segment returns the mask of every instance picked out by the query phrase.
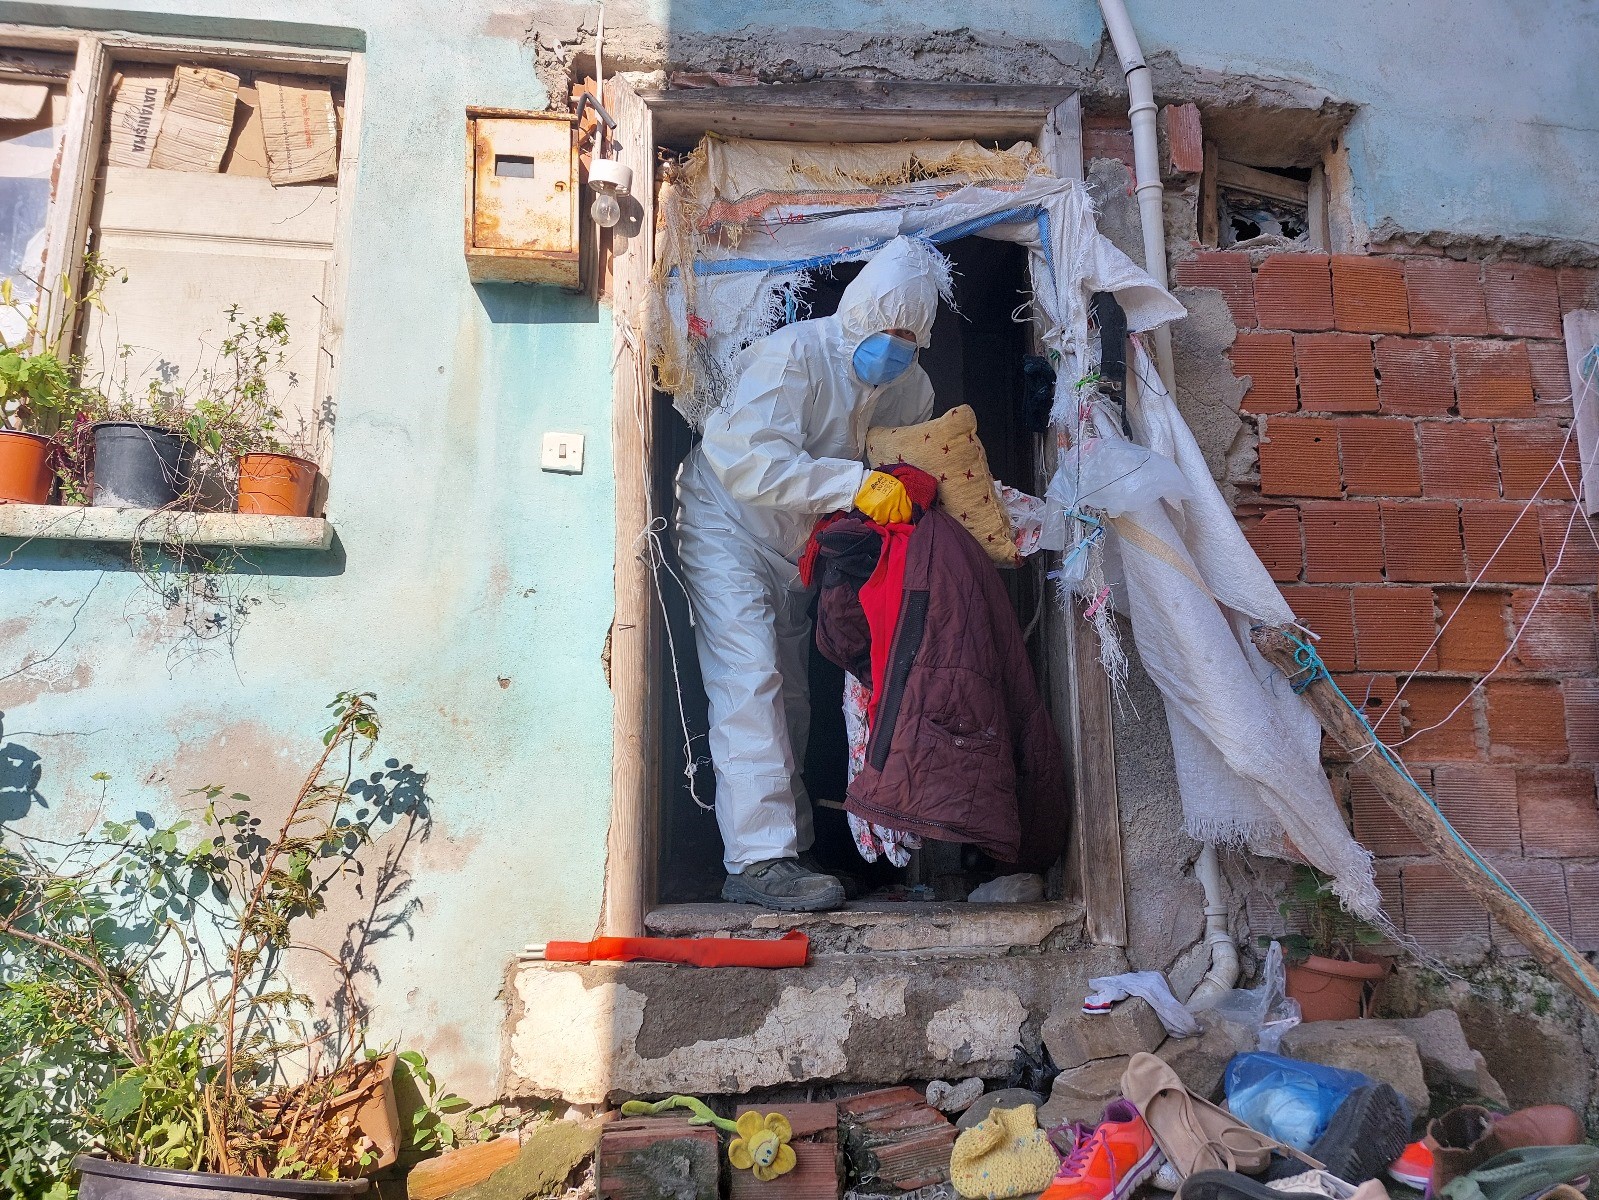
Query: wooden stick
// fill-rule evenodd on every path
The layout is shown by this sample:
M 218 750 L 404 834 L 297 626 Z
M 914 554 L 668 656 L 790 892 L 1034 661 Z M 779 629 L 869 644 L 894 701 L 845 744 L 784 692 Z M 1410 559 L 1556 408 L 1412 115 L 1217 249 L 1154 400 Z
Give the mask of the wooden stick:
M 1580 953 L 1529 914 L 1529 908 L 1500 875 L 1469 850 L 1444 817 L 1383 754 L 1372 749 L 1372 736 L 1358 715 L 1344 702 L 1332 681 L 1320 672 L 1301 693 L 1329 735 L 1349 752 L 1383 798 L 1421 842 L 1553 976 L 1572 990 L 1589 1009 L 1599 1014 L 1599 973 Z M 1296 661 L 1297 640 L 1283 628 L 1254 629 L 1252 639 L 1265 658 L 1292 680 L 1303 675 L 1306 669 Z

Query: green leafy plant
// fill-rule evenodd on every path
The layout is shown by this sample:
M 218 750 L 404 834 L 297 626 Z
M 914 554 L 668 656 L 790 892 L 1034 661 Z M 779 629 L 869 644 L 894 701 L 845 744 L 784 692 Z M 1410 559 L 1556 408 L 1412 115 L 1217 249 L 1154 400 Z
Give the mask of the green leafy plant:
M 87 472 L 86 431 L 107 405 L 105 399 L 94 387 L 81 384 L 84 360 L 68 351 L 68 337 L 77 320 L 88 308 L 104 310 L 102 295 L 107 284 L 126 277 L 105 265 L 95 254 L 85 257 L 82 289 L 75 289 L 70 278 L 63 275 L 52 290 L 34 284 L 35 295 L 28 300 L 18 294 L 13 279 L 0 280 L 0 308 L 17 315 L 21 329 L 11 342 L 0 336 L 0 411 L 7 427 L 51 438 L 56 445 L 55 468 L 64 502 L 85 504 Z
M 364 1015 L 348 965 L 360 952 L 334 955 L 303 940 L 298 930 L 324 910 L 336 881 L 359 867 L 360 854 L 377 837 L 428 818 L 425 777 L 392 759 L 386 771 L 358 773 L 381 733 L 370 693 L 339 694 L 315 762 L 271 825 L 254 812 L 249 796 L 213 785 L 188 794 L 199 810 L 195 820 L 159 825 L 149 815 L 101 824 L 98 832 L 69 843 L 45 842 L 0 826 L 0 1032 L 9 1050 L 0 1065 L 0 1183 L 27 1200 L 50 1198 L 72 1154 L 94 1146 L 122 1162 L 249 1175 L 324 1179 L 355 1175 L 374 1161 L 374 1146 L 353 1123 L 351 1096 L 387 1082 L 386 1056 L 370 1054 L 364 1044 Z M 329 1017 L 322 1017 L 283 969 L 289 952 L 319 955 L 342 980 Z
M 1384 940 L 1383 931 L 1345 910 L 1333 887 L 1332 879 L 1307 866 L 1298 865 L 1286 896 L 1278 905 L 1279 913 L 1295 930 L 1278 939 L 1291 960 L 1301 961 L 1312 955 L 1352 961 L 1358 949 L 1379 944 Z M 1263 946 L 1273 939 L 1261 938 Z

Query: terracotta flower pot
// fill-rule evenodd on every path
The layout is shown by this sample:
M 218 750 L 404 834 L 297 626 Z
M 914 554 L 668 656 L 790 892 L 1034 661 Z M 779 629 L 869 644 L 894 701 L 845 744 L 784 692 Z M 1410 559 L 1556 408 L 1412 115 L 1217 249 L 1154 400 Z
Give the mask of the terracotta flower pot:
M 269 453 L 243 454 L 239 460 L 237 511 L 242 514 L 309 516 L 318 469 L 315 463 L 293 455 Z
M 1287 994 L 1299 1002 L 1304 1022 L 1357 1019 L 1364 1015 L 1365 989 L 1387 974 L 1387 962 L 1365 962 L 1338 960 L 1312 954 L 1303 962 L 1287 966 Z
M 44 504 L 49 502 L 53 474 L 48 464 L 52 442 L 43 436 L 9 429 L 0 429 L 0 503 L 13 502 Z

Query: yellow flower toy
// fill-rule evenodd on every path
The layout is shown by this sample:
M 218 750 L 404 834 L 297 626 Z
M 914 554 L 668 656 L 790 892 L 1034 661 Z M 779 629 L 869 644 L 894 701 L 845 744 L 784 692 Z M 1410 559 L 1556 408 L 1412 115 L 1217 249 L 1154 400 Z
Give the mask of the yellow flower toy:
M 789 1121 L 779 1113 L 763 1115 L 753 1112 L 741 1114 L 736 1123 L 737 1136 L 732 1139 L 728 1147 L 728 1160 L 735 1169 L 749 1169 L 759 1181 L 767 1181 L 793 1170 L 797 1162 L 796 1152 L 789 1143 L 792 1137 L 792 1128 Z

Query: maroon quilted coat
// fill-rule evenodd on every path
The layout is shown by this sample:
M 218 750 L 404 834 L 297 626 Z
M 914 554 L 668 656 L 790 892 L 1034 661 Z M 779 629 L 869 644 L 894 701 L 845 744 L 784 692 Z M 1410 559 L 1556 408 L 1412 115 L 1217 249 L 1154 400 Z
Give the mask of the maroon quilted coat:
M 1062 746 L 1038 688 L 1019 625 L 1000 576 L 982 547 L 955 518 L 935 509 L 920 517 L 909 544 L 899 614 L 884 680 L 869 680 L 874 693 L 881 689 L 864 768 L 849 789 L 845 809 L 867 820 L 938 840 L 975 844 L 1000 862 L 1044 872 L 1063 851 L 1067 831 L 1069 795 Z M 817 627 L 818 646 L 826 656 L 861 677 L 870 637 L 857 588 L 846 583 L 823 588 Z

